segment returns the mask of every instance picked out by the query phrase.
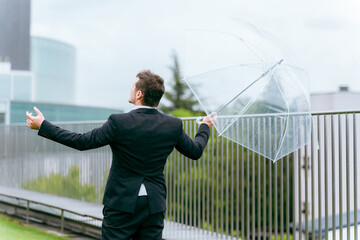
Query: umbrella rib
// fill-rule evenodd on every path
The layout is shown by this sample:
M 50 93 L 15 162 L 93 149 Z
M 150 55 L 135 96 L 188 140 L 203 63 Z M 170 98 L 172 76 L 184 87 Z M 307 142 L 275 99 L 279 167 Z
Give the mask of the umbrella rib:
M 219 133 L 219 136 L 221 136 L 232 124 L 234 122 L 242 116 L 244 112 L 248 110 L 252 103 L 255 101 L 258 96 L 257 94 L 256 98 L 254 96 L 251 101 L 249 101 L 247 105 L 244 107 L 242 111 L 235 116 L 235 120 L 229 121 L 222 131 L 223 132 Z M 264 85 L 263 88 L 258 92 L 261 93 L 265 87 Z
M 287 113 L 286 121 L 285 125 L 285 129 L 281 132 L 283 132 L 281 141 L 280 142 L 280 146 L 279 146 L 275 156 L 274 159 L 275 162 L 277 159 L 277 155 L 278 157 L 281 148 L 284 142 L 286 133 L 288 128 L 290 107 L 289 106 L 288 102 L 286 101 L 284 102 L 286 102 L 288 112 Z M 283 92 L 278 83 L 277 79 L 275 78 L 276 85 L 277 85 L 279 89 L 281 94 L 284 99 L 285 100 L 285 97 Z
M 239 96 L 254 84 L 265 76 L 273 69 L 278 65 L 282 63 L 283 61 L 283 59 L 280 60 L 280 61 L 275 64 L 266 71 L 258 78 L 249 85 L 239 93 L 232 99 L 226 104 L 222 107 L 215 112 L 219 112 L 221 111 L 231 103 Z
M 248 109 L 249 109 L 249 108 L 254 101 L 253 100 L 249 102 L 240 113 L 235 116 L 236 119 L 232 121 L 229 121 L 222 131 L 219 135 L 220 136 L 231 126 L 233 122 L 240 118 L 243 113 Z
M 288 111 L 287 116 L 288 116 L 286 124 L 286 129 L 285 127 L 284 132 L 287 132 L 289 120 L 290 113 L 291 114 L 289 110 L 289 105 L 288 107 Z M 278 155 L 279 155 L 280 149 L 279 147 L 279 150 L 278 150 L 274 159 L 275 160 L 276 160 Z M 309 113 L 305 112 L 303 112 L 299 115 L 309 115 Z M 281 142 L 281 146 L 282 146 L 285 139 L 285 133 L 284 136 Z M 294 81 L 294 83 L 298 85 L 301 90 L 301 85 L 299 85 L 297 81 Z M 284 69 L 282 69 L 286 71 L 284 72 L 287 73 L 290 78 L 292 78 L 290 74 Z M 281 91 L 282 95 L 284 94 Z M 295 114 L 297 114 L 296 112 Z M 276 82 L 277 84 L 277 81 Z

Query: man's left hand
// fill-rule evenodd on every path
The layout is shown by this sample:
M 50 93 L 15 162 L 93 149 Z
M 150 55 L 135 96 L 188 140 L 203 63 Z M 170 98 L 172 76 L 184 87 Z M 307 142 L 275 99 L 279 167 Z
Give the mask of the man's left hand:
M 212 113 L 204 118 L 202 121 L 202 122 L 206 124 L 211 128 L 216 121 L 217 115 L 214 111 L 213 113 Z
M 34 109 L 37 114 L 37 116 L 32 116 L 32 113 L 26 112 L 27 122 L 27 126 L 32 129 L 37 130 L 39 130 L 42 123 L 45 119 L 43 115 L 38 108 L 34 107 Z

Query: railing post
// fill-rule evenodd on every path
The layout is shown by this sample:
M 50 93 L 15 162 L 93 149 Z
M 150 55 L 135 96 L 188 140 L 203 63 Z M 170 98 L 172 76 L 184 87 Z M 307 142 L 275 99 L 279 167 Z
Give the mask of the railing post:
M 315 167 L 315 159 L 314 161 L 315 155 L 315 143 L 318 139 L 313 138 L 315 137 L 315 132 L 314 134 L 315 129 L 313 127 L 311 135 L 311 221 L 312 225 L 311 227 L 312 229 L 311 234 L 312 232 L 311 238 L 314 239 L 315 239 L 315 224 L 314 220 L 315 218 L 315 190 L 314 192 L 315 184 L 315 175 L 314 171 Z M 313 121 L 315 122 L 315 120 L 313 117 Z
M 343 177 L 342 171 L 343 173 L 342 166 L 342 157 L 343 153 L 342 148 L 342 127 L 341 125 L 342 123 L 340 114 L 338 114 L 338 125 L 339 151 L 339 160 L 338 158 L 339 164 L 339 213 L 340 213 L 339 217 L 340 235 L 340 239 L 343 239 L 343 227 L 342 211 L 343 213 L 342 202 L 343 197 L 342 194 L 343 194 L 342 187 L 342 175 Z
M 29 221 L 29 200 L 27 200 L 27 204 L 26 215 L 26 222 L 28 225 Z
M 61 209 L 61 233 L 63 233 L 64 227 L 64 209 Z
M 17 214 L 17 208 L 15 204 L 14 206 L 14 212 L 16 216 Z M 18 204 L 19 206 L 19 199 L 17 198 L 16 199 L 18 202 L 17 206 Z
M 329 233 L 328 214 L 328 170 L 328 164 L 327 160 L 329 159 L 328 148 L 329 145 L 328 140 L 327 134 L 329 129 L 327 125 L 328 124 L 327 117 L 328 116 L 324 116 L 324 160 L 324 175 L 325 179 L 324 182 L 325 198 L 324 196 L 325 204 L 325 239 L 328 240 Z
M 350 226 L 350 144 L 349 121 L 348 114 L 345 114 L 345 123 L 346 149 L 346 209 L 347 215 L 346 213 L 347 219 L 347 239 L 350 239 L 350 233 L 351 235 Z
M 354 167 L 353 165 L 354 175 L 354 219 L 354 239 L 357 240 L 358 238 L 357 234 L 358 234 L 358 221 L 357 198 L 357 154 L 357 139 L 356 132 L 357 134 L 356 121 L 356 115 L 354 112 L 353 117 L 353 161 Z

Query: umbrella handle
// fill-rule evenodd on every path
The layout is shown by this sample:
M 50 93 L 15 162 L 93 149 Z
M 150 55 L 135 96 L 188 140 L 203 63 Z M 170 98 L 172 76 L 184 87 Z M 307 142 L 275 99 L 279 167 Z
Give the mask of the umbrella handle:
M 198 125 L 202 124 L 202 121 L 203 117 L 198 117 L 197 119 L 196 117 L 196 122 Z
M 213 122 L 214 125 L 215 123 L 217 118 L 217 114 L 216 112 L 212 112 L 209 116 L 211 121 Z M 202 121 L 204 117 L 201 116 L 196 118 L 196 123 L 199 125 L 203 123 Z

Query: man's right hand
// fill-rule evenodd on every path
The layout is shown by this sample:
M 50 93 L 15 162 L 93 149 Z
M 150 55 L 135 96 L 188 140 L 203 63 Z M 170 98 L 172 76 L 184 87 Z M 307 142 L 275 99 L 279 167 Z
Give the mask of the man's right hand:
M 43 115 L 38 108 L 34 107 L 35 112 L 39 115 L 35 116 L 33 116 L 32 113 L 26 112 L 27 122 L 27 126 L 30 128 L 35 130 L 39 130 L 42 123 L 45 119 Z
M 203 123 L 207 124 L 210 128 L 212 127 L 214 122 L 216 122 L 216 120 L 217 114 L 214 112 L 204 118 L 202 121 Z

